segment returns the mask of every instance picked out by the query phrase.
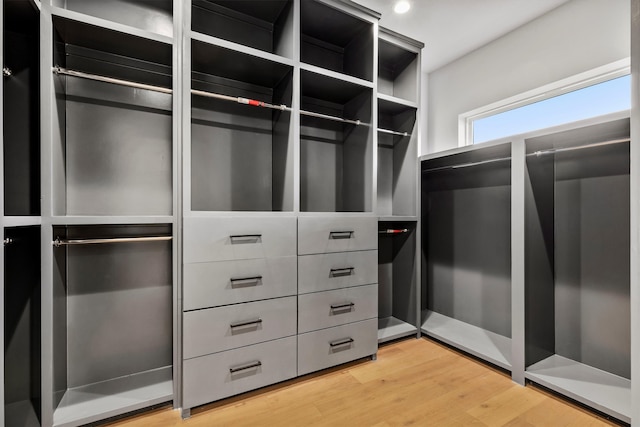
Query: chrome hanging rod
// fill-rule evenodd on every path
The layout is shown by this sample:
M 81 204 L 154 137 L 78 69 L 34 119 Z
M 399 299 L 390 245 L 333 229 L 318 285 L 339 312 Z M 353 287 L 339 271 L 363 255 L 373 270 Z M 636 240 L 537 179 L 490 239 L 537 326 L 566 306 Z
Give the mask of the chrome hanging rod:
M 320 118 L 329 120 L 342 122 L 352 124 L 358 126 L 362 125 L 369 126 L 369 124 L 361 122 L 360 120 L 356 120 L 346 119 L 334 116 L 313 112 L 302 110 L 300 110 L 300 114 L 307 116 Z
M 377 131 L 383 133 L 401 136 L 407 137 L 405 136 L 411 136 L 411 134 L 406 132 L 401 132 L 390 130 L 384 129 L 382 128 L 378 128 Z
M 52 70 L 56 74 L 61 75 L 65 75 L 114 84 L 147 90 L 169 94 L 172 94 L 172 89 L 163 87 L 128 81 L 120 79 L 103 76 L 81 72 L 64 68 L 55 65 Z
M 53 71 L 55 74 L 64 75 L 98 81 L 157 92 L 169 94 L 173 93 L 172 89 L 163 87 L 134 82 L 115 78 L 108 77 L 71 70 L 57 66 L 53 66 Z M 285 111 L 291 111 L 291 108 L 284 105 L 276 105 L 261 101 L 241 97 L 237 97 L 220 94 L 204 91 L 192 89 L 191 93 L 197 96 L 219 99 L 247 105 L 267 108 Z
M 2 69 L 2 73 L 4 77 L 8 77 L 12 75 L 12 73 L 11 69 L 7 67 L 3 67 Z
M 172 240 L 172 236 L 145 236 L 141 237 L 113 238 L 87 239 L 62 239 L 58 237 L 52 242 L 55 247 L 74 245 L 94 244 L 113 243 L 143 242 L 164 241 Z
M 6 246 L 12 244 L 14 241 L 14 239 L 10 238 L 5 238 L 3 241 L 4 246 Z
M 437 167 L 430 169 L 423 170 L 422 173 L 438 172 L 439 171 L 455 169 L 470 167 L 500 162 L 506 161 L 510 161 L 512 157 L 506 157 L 502 158 L 492 159 L 482 161 L 466 163 L 454 165 L 447 166 Z
M 531 153 L 527 154 L 527 156 L 539 156 L 558 153 L 577 150 L 592 148 L 611 145 L 621 143 L 630 142 L 630 138 L 620 138 L 622 139 L 617 139 L 596 143 L 573 147 L 560 148 L 545 150 L 538 151 Z

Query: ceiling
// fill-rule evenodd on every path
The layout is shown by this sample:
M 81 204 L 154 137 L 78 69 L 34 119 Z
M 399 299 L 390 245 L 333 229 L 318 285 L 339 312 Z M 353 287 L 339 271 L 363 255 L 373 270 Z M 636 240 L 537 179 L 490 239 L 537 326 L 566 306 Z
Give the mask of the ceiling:
M 392 9 L 396 0 L 354 0 L 358 3 L 382 14 L 380 25 L 425 43 L 423 54 L 423 68 L 425 72 L 430 72 L 490 42 L 570 0 L 409 0 L 412 5 L 410 11 L 402 15 L 395 14 Z

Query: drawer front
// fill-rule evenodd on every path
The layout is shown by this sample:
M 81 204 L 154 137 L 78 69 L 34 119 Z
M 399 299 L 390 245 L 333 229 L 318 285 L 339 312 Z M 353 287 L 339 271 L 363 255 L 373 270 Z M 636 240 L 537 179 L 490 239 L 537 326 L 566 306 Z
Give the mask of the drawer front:
M 184 310 L 190 310 L 259 300 L 293 295 L 297 294 L 297 256 L 266 258 L 259 259 L 185 264 L 184 269 Z
M 275 299 L 187 312 L 183 316 L 183 357 L 187 359 L 276 339 L 296 334 L 296 296 Z
M 302 295 L 298 296 L 299 313 L 298 318 L 298 333 L 302 333 L 320 329 L 332 327 L 344 324 L 378 317 L 377 285 L 375 284 Z
M 327 290 L 377 283 L 378 271 L 378 250 L 362 251 L 298 256 L 298 293 L 302 294 Z
M 183 408 L 190 408 L 227 397 L 296 377 L 296 336 L 286 338 L 183 361 Z
M 337 252 L 378 249 L 377 217 L 342 217 L 338 218 L 316 217 L 299 217 L 298 222 L 298 255 Z
M 377 352 L 377 318 L 304 334 L 298 336 L 298 375 L 302 375 L 347 362 L 372 355 Z
M 218 218 L 184 218 L 184 263 L 191 263 L 245 259 L 268 258 L 296 255 L 296 217 L 275 218 L 269 217 L 243 218 L 222 217 Z

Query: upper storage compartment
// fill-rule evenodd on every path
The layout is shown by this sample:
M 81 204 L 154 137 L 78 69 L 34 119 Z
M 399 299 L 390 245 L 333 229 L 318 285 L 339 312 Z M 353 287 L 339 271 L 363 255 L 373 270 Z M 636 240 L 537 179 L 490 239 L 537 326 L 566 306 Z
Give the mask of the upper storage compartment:
M 293 154 L 291 110 L 293 87 L 292 82 L 293 70 L 291 66 L 271 61 L 233 50 L 192 40 L 191 178 L 191 209 L 197 211 L 293 211 Z
M 293 0 L 269 0 L 265 1 L 249 0 L 192 0 L 192 20 L 191 27 L 193 31 L 285 57 L 293 58 Z
M 133 27 L 142 30 L 169 37 L 173 37 L 173 0 L 102 0 L 98 1 L 92 0 L 52 0 L 52 5 L 58 7 L 113 22 Z
M 53 126 L 53 215 L 172 215 L 172 45 L 62 18 L 54 17 L 53 81 L 55 96 L 52 106 Z
M 40 141 L 39 50 L 39 12 L 29 1 L 4 1 L 3 44 L 3 72 L 2 83 L 3 105 L 2 129 L 3 135 L 4 211 L 6 216 L 40 215 Z
M 301 2 L 300 37 L 300 57 L 302 62 L 369 81 L 373 81 L 374 35 L 373 24 L 317 1 L 311 0 L 305 0 Z
M 417 53 L 406 49 L 382 38 L 379 40 L 378 65 L 378 93 L 398 98 L 412 102 L 417 102 L 419 96 L 418 89 L 418 71 L 420 66 Z
M 302 70 L 301 75 L 300 160 L 301 183 L 300 188 L 300 210 L 309 212 L 372 212 L 373 130 L 370 124 L 372 119 L 372 90 L 366 87 Z

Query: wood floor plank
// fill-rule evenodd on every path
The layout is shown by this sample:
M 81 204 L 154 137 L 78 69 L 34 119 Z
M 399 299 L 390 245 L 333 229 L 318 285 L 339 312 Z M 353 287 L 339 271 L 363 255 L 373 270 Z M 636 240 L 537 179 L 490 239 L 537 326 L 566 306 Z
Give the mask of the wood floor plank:
M 231 426 L 235 427 L 272 426 L 307 426 L 311 427 L 342 426 L 390 427 L 403 426 L 477 426 L 482 427 L 511 426 L 563 426 L 572 427 L 617 425 L 536 387 L 523 387 L 513 383 L 507 374 L 431 340 L 425 339 L 408 339 L 381 346 L 376 362 L 366 359 L 193 409 L 191 419 L 182 421 L 178 412 L 166 407 L 116 421 L 106 425 L 113 427 L 186 427 Z

